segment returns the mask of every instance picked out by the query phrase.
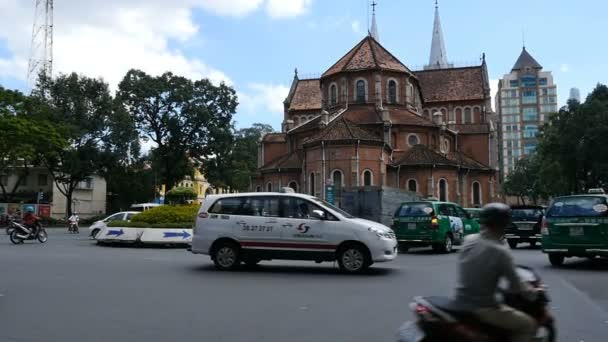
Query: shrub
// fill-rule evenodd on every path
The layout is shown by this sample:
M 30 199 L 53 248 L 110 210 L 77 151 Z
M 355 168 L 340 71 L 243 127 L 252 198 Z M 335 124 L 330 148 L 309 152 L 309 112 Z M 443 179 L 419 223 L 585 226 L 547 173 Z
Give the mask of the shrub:
M 188 200 L 193 200 L 197 198 L 197 194 L 192 188 L 182 187 L 175 187 L 169 191 L 165 195 L 165 199 L 168 203 L 173 204 L 186 204 Z
M 200 205 L 196 204 L 184 205 L 177 206 L 165 205 L 152 208 L 135 216 L 131 220 L 131 222 L 145 223 L 148 224 L 167 224 L 172 223 L 193 225 L 195 221 Z
M 193 227 L 193 223 L 188 223 L 184 222 L 180 223 L 156 223 L 154 224 L 142 222 L 117 221 L 113 221 L 108 224 L 108 227 L 115 227 L 138 228 L 180 228 L 189 229 Z

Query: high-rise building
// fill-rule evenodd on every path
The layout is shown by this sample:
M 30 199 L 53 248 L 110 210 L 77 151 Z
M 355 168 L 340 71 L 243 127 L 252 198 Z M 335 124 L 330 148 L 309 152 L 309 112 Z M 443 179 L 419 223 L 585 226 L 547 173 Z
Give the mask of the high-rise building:
M 578 102 L 582 101 L 581 100 L 580 95 L 580 91 L 578 88 L 574 87 L 570 89 L 569 98 L 569 100 L 575 100 Z
M 542 67 L 528 52 L 524 46 L 522 51 L 511 71 L 499 80 L 498 89 L 495 99 L 495 105 L 499 118 L 499 160 L 501 171 L 501 181 L 514 169 L 516 161 L 523 156 L 533 153 L 537 145 L 537 135 L 548 114 L 557 111 L 557 91 L 550 71 L 543 71 Z

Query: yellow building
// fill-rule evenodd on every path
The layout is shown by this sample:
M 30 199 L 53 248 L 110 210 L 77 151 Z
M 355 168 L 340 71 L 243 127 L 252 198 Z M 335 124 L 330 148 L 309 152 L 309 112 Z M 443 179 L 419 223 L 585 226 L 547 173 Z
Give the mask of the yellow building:
M 192 188 L 197 194 L 197 199 L 199 203 L 202 203 L 205 197 L 210 194 L 215 194 L 228 193 L 229 191 L 223 188 L 217 188 L 213 186 L 208 182 L 203 174 L 195 167 L 194 174 L 194 178 L 187 176 L 181 181 L 175 185 L 179 187 L 183 187 Z M 158 190 L 159 195 L 164 199 L 166 188 L 163 183 Z

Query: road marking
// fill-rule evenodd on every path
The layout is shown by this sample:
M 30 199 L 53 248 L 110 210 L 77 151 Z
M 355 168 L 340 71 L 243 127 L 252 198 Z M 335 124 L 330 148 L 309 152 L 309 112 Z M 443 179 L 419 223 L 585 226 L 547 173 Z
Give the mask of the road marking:
M 605 317 L 608 316 L 608 314 L 601 306 L 597 304 L 585 293 L 580 289 L 578 288 L 573 284 L 566 280 L 562 278 L 561 281 L 564 286 L 569 289 L 575 293 L 592 308 L 597 311 L 597 313 Z

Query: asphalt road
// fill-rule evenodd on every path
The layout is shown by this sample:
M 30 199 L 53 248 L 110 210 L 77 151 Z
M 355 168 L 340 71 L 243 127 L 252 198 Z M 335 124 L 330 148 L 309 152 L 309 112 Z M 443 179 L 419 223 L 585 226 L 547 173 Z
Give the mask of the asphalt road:
M 216 272 L 207 257 L 193 255 L 182 249 L 118 248 L 98 246 L 84 236 L 67 235 L 64 231 L 53 230 L 46 244 L 31 242 L 17 246 L 11 245 L 6 235 L 0 235 L 0 342 L 131 341 L 231 341 L 394 341 L 395 331 L 403 322 L 412 318 L 407 305 L 412 297 L 418 295 L 449 295 L 454 285 L 456 255 L 435 255 L 426 250 L 400 255 L 396 262 L 374 265 L 367 274 L 354 276 L 338 274 L 335 265 L 280 261 L 262 263 L 259 268 L 230 272 Z M 522 249 L 514 252 L 518 262 L 534 267 L 541 273 L 550 288 L 561 341 L 606 342 L 608 334 L 608 262 L 571 259 L 563 269 L 550 268 L 546 257 L 538 250 Z

